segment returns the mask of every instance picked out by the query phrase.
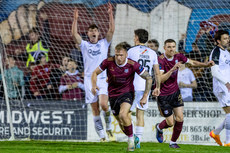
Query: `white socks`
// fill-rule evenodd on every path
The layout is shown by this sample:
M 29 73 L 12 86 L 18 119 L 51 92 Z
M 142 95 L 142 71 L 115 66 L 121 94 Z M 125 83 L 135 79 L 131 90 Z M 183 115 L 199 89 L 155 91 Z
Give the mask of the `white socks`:
M 226 118 L 214 131 L 215 136 L 216 135 L 219 135 L 222 130 L 223 130 L 225 125 L 225 122 Z
M 100 138 L 105 138 L 105 134 L 102 123 L 101 118 L 100 116 L 93 116 L 94 124 L 95 125 L 95 129 Z
M 226 136 L 226 143 L 225 141 L 226 144 L 230 143 L 230 114 L 229 112 L 226 116 L 225 122 Z
M 113 129 L 111 127 L 111 114 L 110 116 L 111 112 L 109 107 L 109 110 L 107 112 L 103 111 L 103 115 L 105 120 L 106 126 L 106 131 Z
M 138 126 L 136 126 L 136 135 L 139 139 L 139 143 L 140 142 L 143 134 L 144 127 Z

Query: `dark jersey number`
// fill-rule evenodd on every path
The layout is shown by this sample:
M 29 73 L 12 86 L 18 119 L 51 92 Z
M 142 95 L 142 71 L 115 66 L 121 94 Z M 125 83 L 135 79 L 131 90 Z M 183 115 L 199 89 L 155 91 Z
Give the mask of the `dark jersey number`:
M 149 72 L 150 68 L 151 67 L 147 64 L 150 63 L 150 60 L 146 60 L 140 59 L 139 58 L 138 63 L 141 65 Z

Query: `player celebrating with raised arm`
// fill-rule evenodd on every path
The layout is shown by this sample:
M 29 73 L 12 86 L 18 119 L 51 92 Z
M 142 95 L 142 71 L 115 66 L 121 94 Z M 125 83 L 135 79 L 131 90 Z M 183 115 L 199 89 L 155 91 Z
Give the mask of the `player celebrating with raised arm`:
M 134 88 L 133 83 L 135 72 L 141 76 L 142 78 L 146 80 L 146 84 L 144 93 L 140 101 L 141 108 L 146 104 L 149 92 L 150 92 L 152 81 L 152 79 L 148 72 L 138 63 L 134 61 L 127 58 L 127 43 L 124 42 L 119 44 L 115 47 L 115 57 L 111 57 L 103 61 L 99 67 L 93 72 L 92 79 L 92 93 L 96 95 L 97 89 L 97 76 L 105 70 L 107 70 L 108 82 L 109 99 L 112 111 L 124 133 L 128 136 L 128 151 L 134 151 L 135 146 L 134 145 L 133 130 L 130 113 L 130 109 L 133 102 L 134 96 Z
M 162 116 L 166 117 L 165 118 L 161 123 L 156 124 L 156 137 L 158 141 L 158 142 L 162 143 L 163 141 L 163 129 L 174 126 L 172 136 L 169 147 L 174 148 L 180 148 L 177 144 L 176 142 L 181 132 L 183 124 L 183 114 L 184 106 L 180 92 L 177 82 L 177 78 L 178 70 L 180 64 L 188 63 L 192 65 L 193 66 L 205 67 L 209 67 L 213 65 L 214 63 L 213 61 L 207 62 L 209 63 L 204 63 L 196 61 L 189 59 L 182 54 L 183 53 L 176 53 L 176 42 L 172 39 L 167 39 L 164 43 L 164 45 L 165 53 L 158 57 L 158 60 L 160 69 L 161 79 L 161 83 L 160 94 L 157 99 L 157 103 Z
M 160 75 L 158 61 L 156 52 L 149 48 L 143 45 L 148 41 L 148 32 L 144 29 L 138 29 L 134 31 L 134 40 L 135 46 L 129 49 L 128 52 L 128 58 L 129 58 L 137 62 L 142 65 L 149 74 L 152 74 L 152 70 L 154 65 L 154 69 L 156 86 L 155 90 L 156 94 L 155 96 L 159 96 L 160 92 Z M 135 97 L 131 110 L 132 112 L 136 107 L 136 121 L 135 142 L 135 146 L 136 148 L 140 148 L 140 144 L 141 138 L 143 134 L 144 128 L 144 112 L 148 107 L 148 102 L 149 96 L 148 94 L 147 103 L 142 107 L 141 108 L 140 101 L 144 93 L 146 81 L 142 78 L 139 75 L 135 74 L 134 84 L 135 92 Z
M 225 120 L 214 130 L 210 132 L 210 136 L 221 146 L 222 146 L 222 142 L 220 140 L 219 134 L 225 127 L 226 131 L 226 141 L 224 145 L 225 146 L 230 146 L 230 76 L 230 54 L 228 50 L 227 49 L 229 45 L 229 35 L 228 31 L 220 30 L 215 34 L 215 40 L 217 44 L 217 45 L 212 51 L 209 59 L 214 61 L 215 65 L 211 67 L 211 71 L 213 76 L 213 91 L 219 102 L 226 114 Z
M 93 95 L 91 91 L 92 86 L 91 83 L 91 77 L 92 73 L 96 68 L 103 60 L 107 58 L 108 50 L 110 43 L 112 39 L 115 27 L 114 22 L 112 6 L 109 2 L 108 6 L 109 22 L 109 29 L 104 39 L 98 40 L 99 34 L 98 27 L 94 24 L 90 25 L 88 29 L 88 33 L 89 41 L 84 41 L 78 33 L 77 28 L 78 15 L 78 11 L 79 10 L 75 9 L 74 14 L 74 20 L 72 26 L 72 34 L 75 41 L 80 47 L 83 56 L 84 68 L 84 77 L 85 93 L 86 93 L 85 97 L 86 103 L 91 104 L 91 105 L 95 127 L 97 133 L 101 139 L 101 141 L 105 141 L 105 135 L 100 115 L 100 111 L 99 106 L 101 106 L 105 120 L 106 124 L 106 130 L 110 140 L 115 141 L 114 137 L 111 130 L 111 121 L 110 110 L 108 104 L 108 85 L 106 81 L 106 73 L 99 74 L 97 84 L 99 89 L 96 95 Z

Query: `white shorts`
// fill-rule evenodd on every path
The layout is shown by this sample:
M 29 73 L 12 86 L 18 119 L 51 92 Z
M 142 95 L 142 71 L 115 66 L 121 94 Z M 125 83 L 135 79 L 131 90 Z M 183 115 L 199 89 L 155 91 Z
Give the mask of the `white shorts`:
M 142 99 L 144 92 L 145 91 L 135 91 L 135 97 L 132 105 L 130 109 L 132 111 L 134 111 L 136 107 L 137 108 L 141 110 L 146 110 L 148 107 L 149 95 L 148 93 L 147 101 L 145 105 L 143 105 L 143 108 L 140 104 L 140 100 Z
M 98 90 L 96 95 L 93 95 L 91 91 L 92 87 L 91 81 L 91 77 L 89 77 L 85 76 L 84 78 L 85 94 L 85 102 L 88 104 L 93 103 L 98 101 L 98 95 L 99 95 L 103 94 L 108 95 L 108 83 L 106 81 L 106 77 L 101 79 L 102 78 L 98 78 L 97 81 L 97 85 L 99 89 L 99 92 Z
M 230 106 L 230 93 L 225 91 L 221 92 L 214 92 L 214 94 L 217 98 L 222 108 L 223 107 Z

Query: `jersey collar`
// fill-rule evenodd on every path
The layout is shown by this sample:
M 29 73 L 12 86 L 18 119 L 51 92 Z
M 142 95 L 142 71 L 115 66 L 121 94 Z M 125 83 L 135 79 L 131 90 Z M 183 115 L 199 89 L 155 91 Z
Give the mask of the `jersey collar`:
M 122 65 L 118 65 L 116 62 L 115 60 L 115 62 L 118 67 L 123 67 L 127 64 L 128 60 L 126 57 L 126 60 L 124 64 Z

